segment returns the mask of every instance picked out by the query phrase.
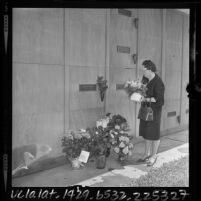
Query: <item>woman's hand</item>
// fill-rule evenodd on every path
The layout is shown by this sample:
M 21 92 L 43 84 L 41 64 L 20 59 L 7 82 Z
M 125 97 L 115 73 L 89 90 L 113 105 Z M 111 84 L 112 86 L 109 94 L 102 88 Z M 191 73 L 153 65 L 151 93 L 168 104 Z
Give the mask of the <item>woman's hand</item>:
M 155 98 L 154 97 L 148 98 L 143 97 L 142 101 L 147 102 L 156 102 Z

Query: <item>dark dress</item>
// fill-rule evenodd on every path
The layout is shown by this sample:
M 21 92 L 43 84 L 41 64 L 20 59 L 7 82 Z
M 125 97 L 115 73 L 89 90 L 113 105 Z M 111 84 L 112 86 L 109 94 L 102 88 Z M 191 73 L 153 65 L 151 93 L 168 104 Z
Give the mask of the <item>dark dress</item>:
M 155 76 L 149 83 L 147 78 L 143 77 L 142 81 L 143 83 L 147 83 L 147 93 L 146 91 L 147 96 L 145 97 L 149 98 L 150 97 L 154 97 L 156 100 L 156 102 L 151 102 L 150 104 L 153 111 L 153 115 L 154 117 L 153 121 L 145 121 L 140 119 L 139 131 L 139 135 L 148 140 L 159 140 L 160 138 L 160 127 L 161 117 L 162 107 L 164 104 L 164 94 L 165 88 L 163 82 L 160 77 L 156 74 L 155 75 Z M 141 104 L 141 107 L 143 107 L 145 103 L 143 101 Z

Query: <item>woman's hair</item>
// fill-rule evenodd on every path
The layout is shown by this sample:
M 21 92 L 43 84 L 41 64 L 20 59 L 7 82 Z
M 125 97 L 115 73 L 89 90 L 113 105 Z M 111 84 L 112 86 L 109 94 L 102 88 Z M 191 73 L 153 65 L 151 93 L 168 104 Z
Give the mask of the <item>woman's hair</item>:
M 151 70 L 152 72 L 156 72 L 156 67 L 154 63 L 150 60 L 144 60 L 142 64 L 143 66 L 144 64 L 144 68 L 148 69 L 146 70 Z

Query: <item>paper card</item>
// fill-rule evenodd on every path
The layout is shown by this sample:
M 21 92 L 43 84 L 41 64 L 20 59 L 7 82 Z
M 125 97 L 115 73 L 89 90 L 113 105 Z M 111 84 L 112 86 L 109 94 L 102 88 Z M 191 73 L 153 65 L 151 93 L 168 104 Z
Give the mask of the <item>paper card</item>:
M 79 157 L 79 161 L 86 163 L 87 163 L 90 153 L 91 152 L 84 151 L 82 150 Z

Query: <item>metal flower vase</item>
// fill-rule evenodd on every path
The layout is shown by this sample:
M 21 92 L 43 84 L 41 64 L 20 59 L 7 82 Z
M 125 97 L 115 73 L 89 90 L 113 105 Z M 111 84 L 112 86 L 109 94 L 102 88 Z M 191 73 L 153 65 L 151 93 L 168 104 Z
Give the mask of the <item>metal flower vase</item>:
M 105 155 L 101 155 L 97 157 L 96 160 L 96 168 L 99 169 L 104 169 L 106 165 L 106 156 Z

